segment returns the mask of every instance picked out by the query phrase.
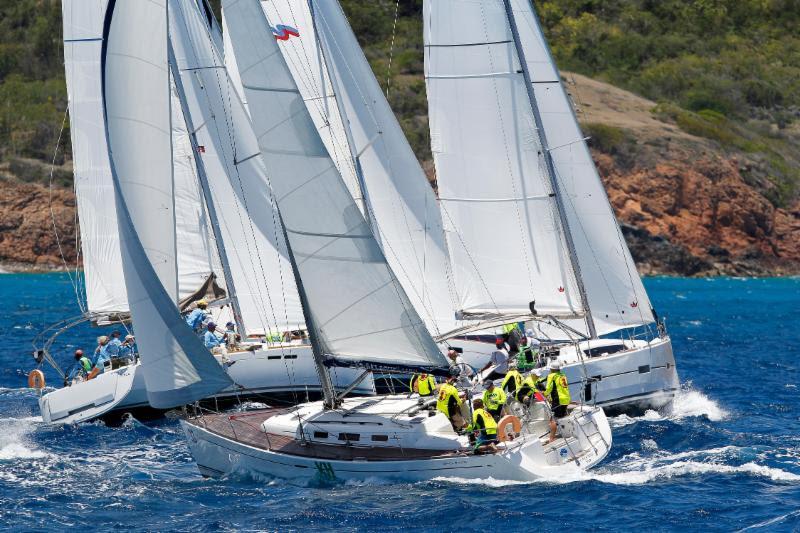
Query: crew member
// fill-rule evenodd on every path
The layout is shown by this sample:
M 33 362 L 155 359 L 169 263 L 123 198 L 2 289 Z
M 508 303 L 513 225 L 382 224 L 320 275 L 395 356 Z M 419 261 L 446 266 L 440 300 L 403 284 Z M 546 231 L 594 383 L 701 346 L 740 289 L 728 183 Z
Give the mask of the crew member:
M 519 371 L 515 368 L 510 368 L 501 384 L 501 389 L 508 395 L 515 397 L 523 382 L 523 378 Z
M 83 349 L 77 349 L 74 354 L 75 360 L 76 360 L 80 370 L 82 370 L 84 374 L 88 375 L 92 369 L 92 364 L 90 359 L 84 355 Z
M 204 335 L 203 338 L 204 345 L 213 353 L 223 353 L 223 340 L 216 332 L 216 324 L 210 321 L 207 325 L 207 330 Z
M 524 323 L 510 323 L 505 325 L 502 327 L 504 343 L 508 344 L 509 349 L 509 353 L 512 357 L 517 354 L 519 349 L 519 342 L 522 335 L 522 331 L 520 324 L 524 327 Z
M 475 453 L 484 453 L 488 451 L 496 451 L 495 443 L 497 442 L 497 424 L 493 416 L 484 409 L 484 403 L 480 398 L 473 400 L 473 415 L 472 424 L 467 428 L 473 431 L 476 437 L 476 441 L 474 449 Z
M 125 338 L 121 346 L 119 351 L 120 357 L 125 358 L 131 361 L 135 360 L 135 336 L 128 334 Z
M 223 338 L 228 350 L 234 350 L 238 348 L 238 345 L 241 340 L 241 336 L 236 332 L 234 322 L 230 321 L 226 323 L 226 328 L 224 333 Z
M 87 376 L 87 380 L 94 379 L 99 374 L 104 372 L 106 362 L 110 362 L 111 358 L 107 348 L 110 339 L 106 336 L 101 336 L 97 338 L 98 345 L 95 350 L 95 358 L 93 367 Z
M 559 361 L 553 361 L 550 365 L 550 372 L 547 377 L 545 391 L 545 397 L 550 399 L 554 417 L 550 422 L 550 437 L 549 442 L 554 442 L 557 428 L 556 418 L 564 418 L 567 414 L 567 408 L 571 400 L 567 378 L 561 371 L 561 367 Z
M 462 400 L 454 384 L 457 379 L 453 376 L 448 376 L 446 382 L 441 385 L 438 392 L 437 409 L 448 417 L 455 431 L 462 429 L 465 425 L 465 421 L 461 412 Z
M 520 387 L 517 392 L 516 396 L 517 400 L 529 406 L 531 400 L 537 391 L 543 391 L 545 387 L 542 379 L 540 376 L 541 370 L 534 370 L 532 373 L 524 378 Z
M 191 329 L 197 333 L 201 332 L 203 324 L 207 317 L 207 302 L 204 298 L 196 302 L 196 307 L 186 318 L 186 323 Z
M 535 368 L 538 359 L 540 342 L 535 338 L 526 336 L 521 338 L 518 355 L 517 356 L 517 368 L 524 371 L 525 370 Z
M 497 338 L 495 343 L 496 347 L 495 351 L 493 351 L 490 357 L 490 361 L 480 370 L 483 372 L 493 366 L 493 370 L 484 379 L 503 379 L 508 371 L 508 359 L 509 357 L 504 348 L 505 343 L 501 338 Z
M 465 362 L 459 348 L 450 347 L 448 350 L 448 356 L 452 363 L 458 370 L 458 377 L 469 379 L 474 375 L 474 371 L 470 365 Z
M 484 381 L 484 386 L 483 403 L 487 411 L 492 414 L 495 420 L 499 420 L 508 397 L 502 389 L 495 386 L 492 380 L 488 379 Z
M 425 373 L 420 374 L 415 374 L 412 378 L 410 384 L 412 392 L 416 392 L 422 397 L 433 396 L 436 387 L 436 383 L 433 376 Z

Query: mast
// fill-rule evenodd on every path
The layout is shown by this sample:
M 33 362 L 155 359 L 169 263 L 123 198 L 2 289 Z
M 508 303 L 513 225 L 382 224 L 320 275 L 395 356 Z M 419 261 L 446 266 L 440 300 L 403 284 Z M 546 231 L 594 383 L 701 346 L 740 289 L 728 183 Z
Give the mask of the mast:
M 339 96 L 341 88 L 338 79 L 333 71 L 328 65 L 328 61 L 326 56 L 326 52 L 318 33 L 313 0 L 308 0 L 308 4 L 314 32 L 316 44 L 323 60 L 324 67 L 328 74 L 333 90 L 333 97 L 343 124 L 343 128 L 346 138 L 349 152 L 354 165 L 358 190 L 360 198 L 358 199 L 367 223 L 377 238 L 379 237 L 375 230 L 369 208 L 366 184 L 359 156 L 355 149 L 355 144 L 350 127 L 350 122 Z
M 221 233 L 218 218 L 209 185 L 204 163 L 200 155 L 199 146 L 197 141 L 196 132 L 191 115 L 187 107 L 184 89 L 175 57 L 171 39 L 168 43 L 169 65 L 178 95 L 192 148 L 193 155 L 198 172 L 198 178 L 209 215 L 221 262 L 226 285 L 230 299 L 237 328 L 239 333 L 246 336 L 246 330 L 243 323 L 242 314 L 236 293 L 233 279 L 230 272 L 230 267 L 223 237 Z
M 576 280 L 577 285 L 586 315 L 586 322 L 591 338 L 597 338 L 597 333 L 581 271 L 576 250 L 555 171 L 555 167 L 551 155 L 541 117 L 533 90 L 533 86 L 523 48 L 521 43 L 517 26 L 510 0 L 503 0 L 503 3 L 526 87 L 526 91 L 539 135 L 546 164 L 548 178 L 555 196 L 560 222 L 564 233 L 570 260 Z

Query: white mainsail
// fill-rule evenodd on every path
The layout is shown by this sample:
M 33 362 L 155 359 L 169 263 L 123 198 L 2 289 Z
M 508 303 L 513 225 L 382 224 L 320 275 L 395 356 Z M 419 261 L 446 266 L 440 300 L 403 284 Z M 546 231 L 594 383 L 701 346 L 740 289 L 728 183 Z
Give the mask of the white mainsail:
M 118 0 L 109 6 L 104 27 L 105 44 L 101 58 L 105 123 L 118 217 L 123 269 L 132 319 L 136 328 L 149 402 L 155 408 L 168 408 L 192 402 L 215 393 L 232 384 L 223 369 L 179 315 L 177 307 L 178 285 L 171 131 L 170 80 L 167 53 L 168 32 L 166 0 Z
M 99 314 L 123 314 L 129 312 L 121 265 L 116 208 L 113 198 L 113 185 L 110 171 L 103 118 L 100 72 L 100 60 L 103 41 L 103 29 L 107 0 L 63 0 L 62 5 L 64 50 L 74 171 L 74 180 L 81 237 L 87 310 Z
M 246 112 L 226 72 L 221 54 L 215 46 L 203 13 L 198 9 L 195 0 L 170 0 L 170 21 L 171 37 L 175 58 L 198 143 L 203 148 L 199 156 L 204 166 L 226 255 L 227 264 L 247 334 L 263 334 L 269 331 L 284 331 L 301 327 L 305 322 L 276 211 L 274 207 L 258 145 Z
M 101 56 L 107 0 L 63 0 L 62 5 L 64 29 L 65 70 L 67 83 L 74 168 L 74 181 L 80 226 L 87 311 L 94 315 L 123 315 L 129 312 L 128 299 L 122 272 L 117 215 L 103 117 L 101 71 Z M 219 265 L 198 188 L 185 126 L 179 112 L 173 123 L 174 160 L 179 276 L 179 299 L 194 293 L 212 272 L 219 272 Z
M 502 2 L 498 0 L 433 0 L 424 3 L 425 65 L 432 147 L 436 168 L 440 199 L 461 310 L 466 314 L 480 315 L 528 313 L 531 301 L 539 313 L 564 317 L 577 317 L 583 309 L 558 216 L 554 192 L 547 177 L 544 156 Z
M 309 329 L 327 364 L 365 366 L 369 368 L 414 368 L 447 367 L 446 362 L 388 265 L 368 225 L 334 165 L 309 114 L 257 0 L 224 0 L 226 22 L 262 155 L 278 205 L 307 304 L 306 312 Z
M 355 154 L 363 175 L 364 190 L 374 230 L 388 261 L 414 306 L 430 330 L 440 335 L 459 326 L 455 316 L 456 299 L 449 278 L 449 261 L 440 211 L 434 193 L 364 55 L 338 1 L 312 1 L 316 26 L 334 82 L 335 92 L 345 111 Z
M 551 56 L 538 20 L 528 0 L 511 0 L 514 15 L 548 143 L 558 179 L 564 195 L 566 211 L 592 315 L 599 335 L 623 328 L 654 322 L 652 307 L 622 234 L 575 116 L 571 101 L 561 81 L 559 72 Z M 585 331 L 585 325 L 579 328 Z

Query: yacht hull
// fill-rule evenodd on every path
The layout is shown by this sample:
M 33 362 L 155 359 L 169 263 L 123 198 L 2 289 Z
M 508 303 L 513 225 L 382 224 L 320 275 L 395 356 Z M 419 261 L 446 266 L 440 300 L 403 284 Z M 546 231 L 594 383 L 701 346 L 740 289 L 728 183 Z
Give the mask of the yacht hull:
M 216 407 L 243 400 L 253 400 L 280 405 L 291 405 L 316 399 L 321 396 L 321 388 L 309 345 L 297 345 L 231 354 L 227 356 L 226 369 L 235 385 L 203 401 Z M 99 374 L 94 380 L 79 383 L 44 394 L 39 400 L 40 410 L 44 421 L 48 423 L 80 423 L 100 418 L 114 422 L 127 412 L 139 417 L 151 418 L 163 415 L 164 410 L 155 409 L 149 405 L 142 366 L 138 363 Z M 330 372 L 336 388 L 344 389 L 362 373 L 357 369 L 341 369 Z M 366 378 L 353 392 L 360 395 L 371 395 L 375 393 L 371 378 Z
M 379 447 L 319 446 L 313 443 L 303 444 L 278 435 L 265 433 L 259 413 L 240 415 L 219 414 L 185 419 L 181 421 L 190 449 L 201 474 L 212 477 L 240 474 L 284 479 L 293 484 L 303 485 L 352 481 L 416 482 L 443 478 L 521 481 L 530 481 L 578 476 L 604 459 L 611 446 L 611 431 L 602 409 L 585 407 L 570 418 L 573 427 L 592 428 L 583 432 L 583 437 L 548 445 L 536 437 L 519 438 L 513 442 L 498 445 L 502 451 L 493 454 L 477 455 L 461 450 L 437 452 L 423 449 L 401 448 L 392 455 Z M 565 459 L 568 455 L 578 451 L 578 460 Z

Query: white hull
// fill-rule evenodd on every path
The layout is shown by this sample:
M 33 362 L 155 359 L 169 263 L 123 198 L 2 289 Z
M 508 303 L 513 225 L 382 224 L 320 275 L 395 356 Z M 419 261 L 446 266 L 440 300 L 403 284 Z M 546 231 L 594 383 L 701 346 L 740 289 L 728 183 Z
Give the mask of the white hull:
M 283 404 L 293 404 L 320 397 L 321 389 L 310 346 L 306 345 L 292 345 L 282 348 L 273 348 L 258 350 L 254 352 L 241 352 L 228 355 L 227 372 L 237 386 L 226 389 L 212 397 L 220 400 L 251 398 L 264 401 L 277 401 Z M 136 410 L 150 410 L 144 378 L 139 363 L 100 374 L 95 379 L 52 391 L 38 399 L 43 420 L 49 423 L 77 423 Z M 361 370 L 340 368 L 330 371 L 336 388 L 344 389 L 360 375 Z M 375 393 L 372 378 L 366 378 L 354 390 L 354 394 L 371 395 Z M 116 384 L 125 382 L 127 387 Z
M 370 445 L 347 447 L 349 454 L 360 458 L 340 459 L 315 457 L 312 453 L 289 453 L 270 449 L 269 436 L 264 437 L 259 446 L 258 438 L 247 441 L 234 428 L 226 434 L 224 425 L 206 424 L 202 418 L 182 420 L 182 426 L 186 434 L 191 452 L 202 475 L 215 477 L 236 473 L 253 474 L 289 480 L 290 483 L 304 485 L 321 482 L 364 481 L 381 480 L 404 482 L 426 481 L 437 478 L 494 479 L 518 481 L 527 481 L 576 475 L 600 462 L 608 453 L 611 443 L 611 431 L 604 414 L 600 408 L 579 407 L 574 414 L 566 419 L 581 425 L 584 436 L 571 439 L 571 451 L 567 449 L 566 441 L 560 439 L 552 445 L 532 435 L 520 437 L 509 443 L 501 443 L 499 453 L 479 455 L 457 450 L 445 457 L 370 459 L 368 454 L 381 446 L 374 443 Z M 411 435 L 393 435 L 390 440 L 405 441 L 408 447 L 425 448 L 425 440 L 443 440 L 443 434 L 434 432 L 415 438 Z M 392 433 L 391 423 L 385 421 L 379 431 Z M 457 438 L 444 420 L 452 439 Z M 349 431 L 369 431 L 356 426 Z M 577 459 L 569 459 L 571 453 L 577 454 Z M 348 416 L 352 416 L 352 410 L 348 409 Z
M 607 411 L 642 411 L 648 409 L 659 409 L 671 402 L 679 388 L 679 381 L 670 338 L 664 337 L 649 341 L 630 341 L 606 340 L 588 341 L 590 347 L 613 343 L 625 343 L 627 349 L 616 353 L 592 357 L 584 356 L 582 363 L 574 350 L 563 350 L 559 358 L 563 365 L 562 369 L 569 381 L 572 398 L 603 407 Z M 494 348 L 492 344 L 474 340 L 451 339 L 450 344 L 464 348 L 464 358 L 470 365 L 479 369 L 488 362 L 488 356 Z M 591 378 L 588 384 L 586 378 Z

